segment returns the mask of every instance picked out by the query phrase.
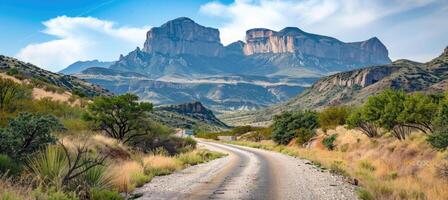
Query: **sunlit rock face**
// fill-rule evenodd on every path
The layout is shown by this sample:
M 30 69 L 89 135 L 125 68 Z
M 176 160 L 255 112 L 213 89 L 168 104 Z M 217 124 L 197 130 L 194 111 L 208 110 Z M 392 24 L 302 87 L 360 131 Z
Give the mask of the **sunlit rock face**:
M 221 56 L 223 53 L 223 46 L 220 41 L 219 33 L 218 29 L 201 26 L 190 19 L 182 17 L 170 21 L 159 27 L 156 27 L 147 32 L 147 38 L 142 51 L 149 53 L 159 53 L 169 55 L 176 55 L 185 54 L 207 56 Z
M 385 46 L 375 37 L 365 41 L 349 43 L 345 43 L 330 37 L 307 33 L 295 27 L 288 27 L 278 32 L 272 30 L 259 28 L 246 31 L 246 44 L 244 47 L 244 54 L 248 55 L 268 53 L 297 53 L 305 55 L 309 55 L 320 58 L 340 60 L 344 62 L 347 61 L 372 64 L 384 64 L 389 63 L 388 52 Z

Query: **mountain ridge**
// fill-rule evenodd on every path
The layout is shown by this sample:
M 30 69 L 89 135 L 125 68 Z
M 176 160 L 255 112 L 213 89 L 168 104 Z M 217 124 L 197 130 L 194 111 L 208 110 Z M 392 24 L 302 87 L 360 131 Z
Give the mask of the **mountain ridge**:
M 291 93 L 302 91 L 293 85 L 308 78 L 315 79 L 332 73 L 354 69 L 365 66 L 389 63 L 387 48 L 376 38 L 359 42 L 345 43 L 331 37 L 308 33 L 294 27 L 287 27 L 278 32 L 267 29 L 253 29 L 247 31 L 246 41 L 237 41 L 226 46 L 221 43 L 218 29 L 202 26 L 188 18 L 182 17 L 167 22 L 158 27 L 151 28 L 147 33 L 147 38 L 142 49 L 138 48 L 123 56 L 109 67 L 111 73 L 121 77 L 110 77 L 119 81 L 111 82 L 89 70 L 85 70 L 77 76 L 101 85 L 115 92 L 135 92 L 145 100 L 158 102 L 162 104 L 184 103 L 184 100 L 193 101 L 200 101 L 212 109 L 236 110 L 245 109 L 249 110 L 258 109 L 286 100 L 291 97 Z M 233 85 L 214 83 L 188 85 L 192 90 L 175 91 L 170 88 L 173 84 L 161 83 L 176 79 L 180 83 L 186 83 L 190 80 L 201 80 L 213 78 L 217 75 L 231 77 L 263 77 L 253 81 L 262 83 L 264 78 L 281 81 L 284 87 L 272 89 L 270 85 L 260 89 L 257 84 L 243 84 L 237 83 Z M 129 77 L 123 78 L 122 73 L 135 73 L 143 75 L 152 82 L 160 86 L 165 85 L 165 89 L 160 90 L 140 84 L 128 81 Z M 255 90 L 264 91 L 258 95 L 268 98 L 257 104 L 258 98 L 254 97 L 235 98 L 227 99 L 228 95 L 221 92 L 229 93 L 221 88 L 231 88 L 246 96 Z M 188 98 L 183 100 L 168 93 L 169 91 Z M 279 98 L 278 93 L 288 94 Z M 211 90 L 205 89 L 211 87 L 216 88 Z M 166 100 L 160 101 L 161 97 Z

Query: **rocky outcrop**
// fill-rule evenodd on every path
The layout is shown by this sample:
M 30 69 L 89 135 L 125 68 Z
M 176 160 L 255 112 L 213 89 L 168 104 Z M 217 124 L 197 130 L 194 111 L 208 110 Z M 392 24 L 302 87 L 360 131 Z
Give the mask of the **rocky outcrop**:
M 330 37 L 307 33 L 295 27 L 288 27 L 278 32 L 267 29 L 251 29 L 246 32 L 246 44 L 244 47 L 244 54 L 248 55 L 268 53 L 295 53 L 314 56 L 319 58 L 340 60 L 344 62 L 348 61 L 360 63 L 365 63 L 369 65 L 376 64 L 385 64 L 390 63 L 390 59 L 388 57 L 388 52 L 385 46 L 375 37 L 366 41 L 350 43 L 345 43 Z
M 188 18 L 182 17 L 170 21 L 159 27 L 156 27 L 147 32 L 147 38 L 142 51 L 149 53 L 159 53 L 172 56 L 182 54 L 187 54 L 205 56 L 221 56 L 223 53 L 223 46 L 220 41 L 219 31 L 216 29 L 202 26 L 196 23 L 192 20 Z

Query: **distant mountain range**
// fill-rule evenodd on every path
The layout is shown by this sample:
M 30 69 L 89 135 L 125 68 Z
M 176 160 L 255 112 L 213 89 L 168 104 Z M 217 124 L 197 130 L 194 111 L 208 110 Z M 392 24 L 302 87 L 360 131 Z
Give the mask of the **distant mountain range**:
M 423 92 L 427 93 L 442 92 L 446 92 L 448 88 L 448 46 L 441 55 L 426 63 L 420 63 L 408 60 L 398 60 L 390 64 L 370 67 L 339 73 L 322 78 L 311 87 L 297 96 L 286 102 L 259 111 L 236 115 L 232 115 L 224 116 L 225 122 L 235 123 L 243 121 L 247 123 L 268 121 L 272 119 L 272 116 L 283 111 L 303 109 L 320 109 L 334 105 L 359 105 L 364 102 L 368 97 L 376 94 L 388 88 L 401 89 L 407 92 Z
M 367 66 L 387 64 L 391 62 L 386 48 L 376 37 L 362 42 L 344 43 L 334 38 L 308 33 L 293 27 L 289 27 L 277 32 L 272 30 L 259 28 L 248 30 L 246 34 L 246 42 L 238 41 L 225 46 L 220 41 L 218 29 L 201 26 L 189 18 L 181 17 L 168 22 L 159 27 L 155 27 L 148 31 L 146 40 L 142 49 L 137 48 L 126 56 L 120 55 L 120 59 L 108 67 L 86 69 L 75 75 L 81 78 L 100 85 L 118 94 L 128 92 L 136 93 L 144 100 L 151 101 L 157 104 L 168 104 L 200 101 L 213 110 L 224 112 L 234 110 L 254 110 L 285 101 L 294 96 L 323 76 L 339 72 Z
M 91 60 L 89 61 L 78 61 L 68 66 L 59 72 L 60 73 L 67 75 L 71 75 L 74 74 L 79 73 L 84 70 L 93 67 L 100 67 L 107 68 L 111 66 L 114 62 L 106 62 L 95 60 Z

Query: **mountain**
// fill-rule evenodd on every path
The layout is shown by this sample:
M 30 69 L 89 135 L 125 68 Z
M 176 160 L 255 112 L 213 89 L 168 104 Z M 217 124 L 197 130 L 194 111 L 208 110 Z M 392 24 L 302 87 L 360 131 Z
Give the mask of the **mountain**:
M 78 73 L 88 68 L 95 67 L 101 67 L 106 68 L 112 65 L 114 63 L 112 62 L 106 62 L 95 60 L 91 60 L 89 61 L 78 61 L 68 66 L 59 72 L 60 73 L 67 75 L 70 75 Z
M 221 43 L 219 29 L 201 26 L 185 16 L 167 22 L 159 27 L 153 27 L 147 33 L 143 48 L 138 47 L 125 56 L 120 55 L 119 60 L 106 69 L 85 70 L 76 76 L 100 85 L 116 93 L 132 92 L 137 94 L 145 100 L 161 104 L 183 103 L 193 101 L 200 101 L 212 109 L 224 112 L 234 110 L 251 110 L 263 108 L 286 100 L 294 96 L 319 78 L 326 75 L 367 66 L 378 65 L 390 63 L 387 50 L 380 40 L 375 38 L 359 42 L 346 43 L 330 37 L 308 33 L 293 27 L 288 27 L 277 32 L 272 30 L 259 28 L 246 31 L 246 41 L 237 41 L 226 46 Z M 137 74 L 138 78 L 134 79 Z
M 316 80 L 313 78 L 305 79 L 300 79 L 293 83 L 281 83 L 288 80 L 282 80 L 262 77 L 240 76 L 218 76 L 188 80 L 171 78 L 163 81 L 151 79 L 145 75 L 133 72 L 125 72 L 103 68 L 89 68 L 76 76 L 82 79 L 101 86 L 117 94 L 126 93 L 133 93 L 138 94 L 143 101 L 149 101 L 158 105 L 183 103 L 195 101 L 200 101 L 215 111 L 222 112 L 236 110 L 251 110 L 263 108 L 273 104 L 282 102 L 296 95 Z
M 203 106 L 200 102 L 189 102 L 189 103 L 156 107 L 152 114 L 154 119 L 159 122 L 169 125 L 171 127 L 178 128 L 193 129 L 198 128 L 202 130 L 211 131 L 218 131 L 230 128 L 230 127 L 221 121 L 214 115 L 212 111 Z
M 85 81 L 73 76 L 60 74 L 51 72 L 40 68 L 34 65 L 17 60 L 17 59 L 1 55 L 0 56 L 0 73 L 4 73 L 15 77 L 21 80 L 28 80 L 32 84 L 36 85 L 40 87 L 53 88 L 59 88 L 67 91 L 71 93 L 75 93 L 79 95 L 84 95 L 89 97 L 93 97 L 103 95 L 111 95 L 111 93 L 99 86 Z
M 370 67 L 339 73 L 322 78 L 311 87 L 292 99 L 284 103 L 256 112 L 251 113 L 246 115 L 244 120 L 247 122 L 254 122 L 269 121 L 274 115 L 286 110 L 309 109 L 320 109 L 334 105 L 361 105 L 369 96 L 377 94 L 387 88 L 401 89 L 407 92 L 423 92 L 427 93 L 440 92 L 446 92 L 448 88 L 448 46 L 440 56 L 426 63 L 420 63 L 408 60 L 398 60 L 390 64 Z M 235 116 L 228 115 L 224 117 L 227 122 L 232 121 Z M 238 121 L 243 121 L 239 117 Z

